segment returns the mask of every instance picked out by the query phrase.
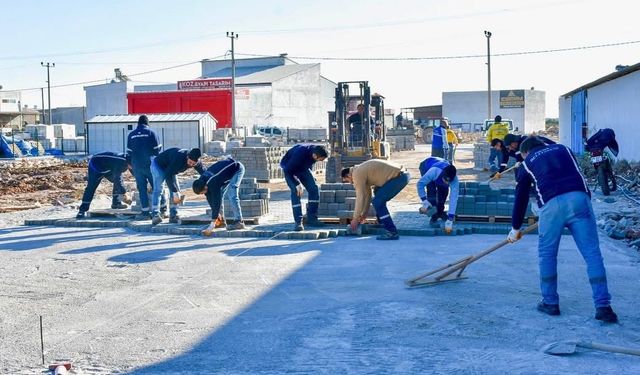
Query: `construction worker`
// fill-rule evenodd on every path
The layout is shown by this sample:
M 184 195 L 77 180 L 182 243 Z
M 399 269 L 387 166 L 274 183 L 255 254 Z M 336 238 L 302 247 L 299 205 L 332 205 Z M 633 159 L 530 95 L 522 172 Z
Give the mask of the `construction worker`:
M 508 161 L 510 157 L 516 158 L 515 168 L 516 166 L 516 177 L 521 164 L 524 159 L 521 154 L 519 150 L 521 143 L 529 136 L 523 135 L 507 134 L 504 139 L 503 146 L 505 150 L 502 154 L 503 159 L 499 167 L 503 169 L 502 171 L 497 171 L 490 176 L 495 179 L 499 179 L 504 169 L 508 165 Z M 535 136 L 540 140 L 542 140 L 545 144 L 550 145 L 555 144 L 555 142 L 545 137 L 539 136 Z
M 90 205 L 98 186 L 103 178 L 113 183 L 112 202 L 111 209 L 124 209 L 129 207 L 121 201 L 131 203 L 131 201 L 126 195 L 122 174 L 128 170 L 131 170 L 130 160 L 123 153 L 103 152 L 92 156 L 88 163 L 87 184 L 82 199 L 82 203 L 75 218 L 80 219 L 84 218 L 86 213 L 89 209 Z
M 411 175 L 402 168 L 380 159 L 372 159 L 350 168 L 344 168 L 341 172 L 342 182 L 353 184 L 356 192 L 356 204 L 350 226 L 351 233 L 357 233 L 358 225 L 365 222 L 371 202 L 375 209 L 378 222 L 384 226 L 385 233 L 377 237 L 378 240 L 396 240 L 400 238 L 387 207 L 387 202 L 397 195 L 408 183 Z M 372 197 L 372 187 L 373 189 L 373 200 Z
M 363 146 L 363 141 L 364 137 L 365 115 L 364 113 L 365 109 L 364 104 L 357 104 L 357 112 L 353 114 L 348 117 L 347 122 L 350 126 L 350 146 Z M 374 123 L 373 118 L 369 116 L 369 126 L 372 127 Z
M 204 167 L 199 161 L 201 152 L 199 148 L 188 149 L 171 148 L 162 152 L 151 161 L 151 170 L 153 178 L 152 209 L 152 225 L 156 225 L 162 222 L 162 218 L 158 211 L 164 183 L 168 186 L 169 192 L 170 215 L 169 220 L 170 223 L 178 223 L 179 221 L 177 206 L 183 199 L 180 194 L 180 188 L 177 179 L 178 174 L 185 171 L 189 168 L 194 168 L 201 176 L 204 171 Z
M 436 157 L 445 158 L 448 152 L 448 147 L 446 127 L 448 126 L 448 119 L 442 119 L 437 127 L 433 129 L 432 142 L 432 149 L 431 156 Z
M 446 126 L 446 130 L 448 147 L 448 151 L 446 155 L 446 160 L 453 164 L 454 162 L 455 155 L 455 151 L 459 143 L 459 140 L 455 132 L 451 129 L 449 124 L 447 122 Z
M 281 160 L 280 165 L 283 171 L 286 182 L 290 190 L 292 207 L 295 224 L 295 230 L 300 231 L 304 230 L 302 208 L 300 199 L 305 188 L 308 192 L 308 198 L 307 217 L 306 224 L 311 227 L 319 227 L 324 225 L 318 218 L 319 192 L 318 187 L 311 171 L 313 164 L 318 161 L 324 161 L 328 156 L 326 148 L 320 145 L 304 144 L 298 144 L 288 150 Z
M 136 218 L 139 220 L 151 219 L 149 198 L 148 191 L 148 186 L 153 187 L 153 179 L 150 168 L 151 158 L 157 156 L 162 148 L 157 136 L 153 130 L 149 128 L 149 121 L 147 115 L 140 115 L 138 121 L 138 125 L 136 129 L 129 133 L 127 140 L 127 155 L 130 159 L 135 179 L 142 211 Z M 166 212 L 166 204 L 163 195 L 161 204 Z
M 504 140 L 496 138 L 491 141 L 492 152 L 496 153 L 497 157 L 493 159 L 493 164 L 491 164 L 490 169 L 492 172 L 491 177 L 495 177 L 497 173 L 502 173 L 507 167 L 508 155 L 508 151 L 504 144 Z
M 430 224 L 435 225 L 439 219 L 445 222 L 445 232 L 449 233 L 452 232 L 459 191 L 459 181 L 457 177 L 457 170 L 452 164 L 442 158 L 430 157 L 420 163 L 419 168 L 421 176 L 417 183 L 417 189 L 418 195 L 422 201 L 422 206 L 419 213 L 431 215 Z M 451 190 L 448 214 L 444 214 L 444 205 Z
M 592 291 L 592 295 L 596 310 L 595 319 L 614 324 L 618 320 L 610 305 L 611 296 L 608 291 L 606 272 L 599 246 L 598 232 L 590 198 L 590 191 L 572 153 L 566 146 L 558 144 L 549 145 L 540 137 L 532 136 L 523 141 L 519 149 L 524 160 L 522 164 L 523 173 L 517 175 L 516 195 L 512 217 L 512 229 L 507 238 L 509 242 L 515 242 L 521 238 L 520 230 L 529 200 L 529 190 L 534 183 L 539 211 L 539 236 L 538 249 L 542 300 L 537 306 L 537 310 L 548 315 L 560 315 L 559 296 L 557 292 L 557 257 L 560 240 L 565 226 L 569 229 L 587 266 L 587 272 Z
M 494 122 L 487 130 L 486 135 L 486 139 L 488 143 L 492 144 L 493 141 L 495 139 L 503 140 L 506 135 L 509 134 L 509 127 L 507 123 L 502 123 L 502 117 L 498 115 L 494 117 Z M 499 151 L 492 145 L 490 151 L 488 162 L 489 166 L 489 171 L 493 174 L 500 171 L 500 165 L 502 162 L 502 153 Z
M 245 229 L 240 205 L 239 192 L 240 185 L 246 169 L 242 163 L 230 157 L 219 161 L 210 166 L 193 184 L 193 191 L 197 194 L 204 194 L 210 206 L 212 214 L 212 223 L 202 233 L 207 236 L 212 234 L 213 229 L 222 226 L 215 222 L 219 220 L 223 198 L 226 196 L 230 202 L 234 217 L 234 223 L 226 224 L 227 230 L 232 230 Z

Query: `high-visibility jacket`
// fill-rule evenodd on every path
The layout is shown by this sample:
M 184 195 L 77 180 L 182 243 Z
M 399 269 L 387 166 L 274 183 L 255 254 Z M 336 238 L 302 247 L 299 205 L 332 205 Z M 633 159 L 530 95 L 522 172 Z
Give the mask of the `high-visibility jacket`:
M 488 129 L 486 138 L 488 143 L 491 143 L 492 139 L 497 139 L 504 140 L 504 138 L 509 132 L 508 124 L 506 123 L 494 123 L 494 124 L 490 126 L 489 131 Z

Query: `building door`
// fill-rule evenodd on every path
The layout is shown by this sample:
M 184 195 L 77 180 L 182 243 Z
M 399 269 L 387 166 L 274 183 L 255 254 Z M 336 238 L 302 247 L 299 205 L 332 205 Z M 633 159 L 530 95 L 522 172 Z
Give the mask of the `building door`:
M 579 155 L 583 153 L 584 148 L 583 129 L 587 127 L 586 108 L 587 91 L 583 90 L 572 95 L 571 106 L 571 148 L 573 152 Z

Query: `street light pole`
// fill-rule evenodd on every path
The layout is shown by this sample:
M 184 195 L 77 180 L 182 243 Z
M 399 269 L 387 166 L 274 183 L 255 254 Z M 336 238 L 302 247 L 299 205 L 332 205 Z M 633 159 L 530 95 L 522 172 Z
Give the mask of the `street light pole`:
M 41 66 L 47 68 L 47 80 L 48 100 L 48 124 L 51 125 L 52 123 L 51 105 L 50 84 L 50 68 L 55 67 L 55 63 L 51 63 L 47 62 L 48 63 L 41 62 Z
M 488 93 L 487 91 L 488 112 L 487 119 L 492 119 L 492 105 L 491 82 L 491 76 L 490 53 L 490 39 L 493 34 L 489 31 L 484 30 L 484 34 L 487 39 L 487 61 L 488 83 Z
M 232 118 L 232 130 L 235 134 L 237 125 L 236 123 L 235 89 L 235 58 L 234 43 L 235 39 L 238 39 L 238 34 L 232 31 L 233 32 L 227 32 L 225 35 L 231 39 L 231 52 L 232 66 L 231 64 L 232 72 L 231 78 L 232 98 L 231 104 Z

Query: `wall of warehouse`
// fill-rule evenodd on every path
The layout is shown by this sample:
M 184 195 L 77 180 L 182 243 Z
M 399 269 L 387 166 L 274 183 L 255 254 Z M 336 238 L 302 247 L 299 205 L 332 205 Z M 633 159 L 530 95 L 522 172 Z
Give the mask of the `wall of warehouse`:
M 272 83 L 273 89 L 272 105 L 273 113 L 273 124 L 286 128 L 287 127 L 299 128 L 322 127 L 326 125 L 327 119 L 326 111 L 323 107 L 321 78 L 320 73 L 320 65 L 318 64 L 310 68 L 276 81 Z
M 129 82 L 114 82 L 108 84 L 89 86 L 84 87 L 86 94 L 86 118 L 90 119 L 97 115 L 104 115 L 127 114 L 128 110 L 127 93 L 134 86 Z

